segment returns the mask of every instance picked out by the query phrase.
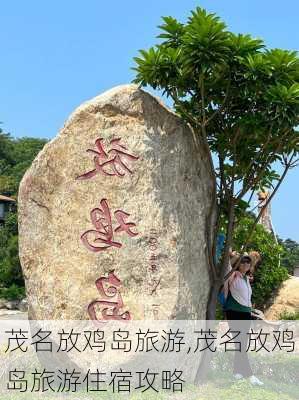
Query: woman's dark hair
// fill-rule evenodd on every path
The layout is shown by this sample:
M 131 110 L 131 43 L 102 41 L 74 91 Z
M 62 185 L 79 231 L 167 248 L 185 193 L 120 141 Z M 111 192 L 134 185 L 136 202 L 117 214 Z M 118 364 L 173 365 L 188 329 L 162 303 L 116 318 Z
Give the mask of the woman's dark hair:
M 251 257 L 243 256 L 239 256 L 241 257 L 238 257 L 236 261 L 233 263 L 232 268 L 233 270 L 234 268 L 237 272 L 238 271 L 240 266 L 242 262 L 242 258 L 243 259 L 247 258 L 246 259 L 250 260 L 250 266 L 251 268 L 252 262 L 252 261 Z M 250 273 L 250 269 L 246 272 L 246 276 L 247 275 Z M 235 268 L 235 267 L 237 264 L 238 266 Z

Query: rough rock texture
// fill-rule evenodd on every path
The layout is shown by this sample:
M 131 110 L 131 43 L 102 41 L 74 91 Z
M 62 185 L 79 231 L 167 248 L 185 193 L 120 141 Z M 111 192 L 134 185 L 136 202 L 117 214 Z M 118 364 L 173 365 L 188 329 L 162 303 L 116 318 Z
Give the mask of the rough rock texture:
M 19 208 L 20 258 L 25 277 L 30 319 L 204 319 L 209 287 L 208 264 L 206 252 L 206 231 L 207 217 L 211 211 L 212 175 L 202 143 L 195 140 L 189 128 L 157 99 L 133 85 L 123 85 L 115 88 L 83 104 L 71 115 L 57 137 L 45 146 L 23 178 L 19 192 Z
M 265 317 L 269 320 L 276 320 L 280 319 L 281 314 L 286 312 L 292 314 L 299 311 L 299 277 L 291 277 L 285 281 L 284 281 L 277 294 L 275 298 L 274 302 L 265 313 Z

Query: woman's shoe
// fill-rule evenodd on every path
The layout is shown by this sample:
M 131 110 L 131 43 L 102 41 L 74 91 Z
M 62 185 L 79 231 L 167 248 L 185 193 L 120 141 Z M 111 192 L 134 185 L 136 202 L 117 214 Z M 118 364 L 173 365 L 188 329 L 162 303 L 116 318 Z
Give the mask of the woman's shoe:
M 258 378 L 253 375 L 251 376 L 250 376 L 249 380 L 252 385 L 255 385 L 260 386 L 264 385 L 264 383 L 258 379 Z
M 243 375 L 239 373 L 235 373 L 237 374 L 234 374 L 234 378 L 237 380 L 239 380 L 243 378 Z

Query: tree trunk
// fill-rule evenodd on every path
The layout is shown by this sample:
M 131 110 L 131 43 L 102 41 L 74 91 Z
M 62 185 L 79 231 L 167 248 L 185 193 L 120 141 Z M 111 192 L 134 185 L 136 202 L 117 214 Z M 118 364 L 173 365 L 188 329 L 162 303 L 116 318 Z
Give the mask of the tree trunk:
M 211 287 L 209 297 L 206 316 L 207 320 L 206 323 L 206 331 L 215 329 L 216 310 L 217 300 L 219 290 L 220 286 L 220 281 L 216 280 Z M 202 353 L 201 361 L 200 359 L 200 364 L 197 371 L 194 383 L 198 385 L 205 382 L 207 373 L 209 369 L 209 366 L 213 356 L 213 352 L 207 350 Z
M 220 287 L 221 286 L 220 281 L 215 281 L 212 285 L 210 289 L 209 298 L 207 307 L 206 318 L 208 320 L 215 320 L 216 318 L 216 308 L 217 304 L 218 294 Z
M 207 307 L 206 318 L 206 330 L 214 330 L 216 325 L 216 309 L 218 297 L 219 290 L 223 282 L 224 273 L 227 268 L 229 261 L 229 250 L 231 246 L 233 234 L 234 222 L 235 217 L 234 208 L 234 203 L 235 202 L 231 201 L 229 211 L 229 219 L 227 227 L 226 236 L 226 241 L 223 253 L 223 258 L 221 263 L 217 272 L 217 278 L 212 280 L 211 285 Z M 212 358 L 214 353 L 210 351 L 204 351 L 202 355 L 198 369 L 196 375 L 194 383 L 198 385 L 205 382 L 207 373 L 209 369 Z M 214 253 L 213 255 L 212 255 L 214 260 Z

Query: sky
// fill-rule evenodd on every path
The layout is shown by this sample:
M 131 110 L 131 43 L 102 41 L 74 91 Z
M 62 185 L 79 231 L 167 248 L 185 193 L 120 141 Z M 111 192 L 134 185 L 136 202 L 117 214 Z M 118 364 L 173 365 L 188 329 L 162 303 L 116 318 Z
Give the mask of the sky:
M 298 26 L 299 4 L 298 0 L 275 1 L 271 0 L 207 0 L 203 1 L 179 0 L 152 0 L 148 1 L 134 0 L 119 1 L 90 0 L 82 1 L 76 0 L 52 1 L 28 0 L 24 1 L 10 0 L 1 3 L 0 46 L 1 52 L 0 75 L 0 118 L 2 129 L 15 137 L 25 136 L 50 139 L 54 137 L 72 111 L 83 102 L 115 86 L 131 82 L 134 77 L 133 57 L 138 55 L 138 50 L 147 48 L 155 44 L 161 17 L 170 15 L 184 22 L 194 7 L 200 6 L 219 15 L 226 23 L 229 29 L 236 33 L 249 33 L 253 36 L 262 38 L 268 46 L 294 50 L 298 49 L 299 30 Z M 291 170 L 272 204 L 272 219 L 277 234 L 282 238 L 291 238 L 299 242 L 298 214 L 299 180 L 299 168 Z

